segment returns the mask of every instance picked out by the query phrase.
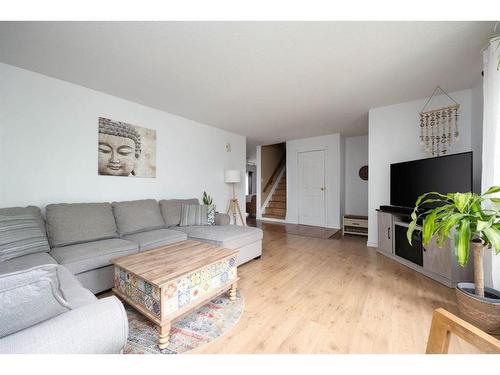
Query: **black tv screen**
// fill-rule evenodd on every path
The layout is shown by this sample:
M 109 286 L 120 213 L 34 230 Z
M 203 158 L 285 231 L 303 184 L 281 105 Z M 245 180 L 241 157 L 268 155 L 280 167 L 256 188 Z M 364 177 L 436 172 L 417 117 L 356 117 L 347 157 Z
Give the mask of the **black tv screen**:
M 391 206 L 414 207 L 416 201 L 419 196 L 424 193 L 434 191 L 439 192 L 444 194 L 452 192 L 471 192 L 473 188 L 472 183 L 472 152 L 455 154 L 406 162 L 391 164 L 390 173 L 391 177 Z

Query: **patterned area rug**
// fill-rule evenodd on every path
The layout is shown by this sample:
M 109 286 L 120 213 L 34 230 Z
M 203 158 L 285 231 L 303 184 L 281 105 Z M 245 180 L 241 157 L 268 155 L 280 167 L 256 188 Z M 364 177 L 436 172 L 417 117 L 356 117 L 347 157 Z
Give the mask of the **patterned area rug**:
M 244 311 L 244 299 L 238 289 L 236 300 L 232 301 L 224 294 L 214 299 L 173 324 L 171 329 L 170 343 L 167 349 L 161 350 L 157 347 L 158 333 L 156 326 L 131 307 L 129 305 L 125 305 L 129 323 L 129 331 L 128 342 L 124 350 L 124 354 L 177 354 L 187 352 L 208 343 L 230 331 L 236 325 Z

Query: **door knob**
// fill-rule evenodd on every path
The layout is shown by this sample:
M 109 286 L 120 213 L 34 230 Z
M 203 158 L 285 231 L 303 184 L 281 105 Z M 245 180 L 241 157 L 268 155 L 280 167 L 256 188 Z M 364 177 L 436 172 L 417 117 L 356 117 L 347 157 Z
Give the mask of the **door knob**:
M 326 189 L 323 187 L 321 187 L 320 190 L 323 191 Z

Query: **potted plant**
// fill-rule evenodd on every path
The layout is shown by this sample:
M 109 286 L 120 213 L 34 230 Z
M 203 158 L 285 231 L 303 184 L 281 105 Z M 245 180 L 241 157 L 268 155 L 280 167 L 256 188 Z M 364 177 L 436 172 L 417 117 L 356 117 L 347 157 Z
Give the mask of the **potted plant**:
M 209 206 L 213 204 L 213 200 L 211 196 L 206 193 L 206 191 L 203 192 L 202 200 L 204 205 L 208 205 Z
M 411 244 L 412 234 L 415 229 L 420 218 L 423 217 L 422 228 L 422 242 L 425 246 L 435 236 L 438 247 L 442 247 L 446 239 L 454 236 L 454 250 L 459 265 L 465 266 L 469 259 L 469 249 L 472 250 L 474 260 L 474 283 L 462 282 L 457 284 L 456 291 L 459 310 L 462 316 L 478 327 L 491 334 L 500 334 L 500 291 L 495 290 L 484 286 L 484 273 L 483 258 L 484 248 L 493 249 L 497 255 L 500 251 L 500 212 L 498 208 L 500 198 L 491 197 L 492 194 L 500 192 L 500 186 L 494 186 L 481 195 L 470 193 L 456 193 L 442 194 L 435 192 L 431 192 L 424 194 L 417 199 L 407 233 L 408 240 Z

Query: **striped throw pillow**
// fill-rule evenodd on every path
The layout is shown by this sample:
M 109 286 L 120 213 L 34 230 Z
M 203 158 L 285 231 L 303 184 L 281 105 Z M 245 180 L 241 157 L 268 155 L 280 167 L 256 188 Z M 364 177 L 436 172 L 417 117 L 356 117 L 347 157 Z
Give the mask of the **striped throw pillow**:
M 181 208 L 181 215 L 180 226 L 204 225 L 208 225 L 208 206 L 204 205 L 187 205 L 183 204 Z
M 37 220 L 31 215 L 0 215 L 0 261 L 3 261 L 29 254 L 40 252 L 49 252 L 50 248 L 46 236 L 42 232 Z

